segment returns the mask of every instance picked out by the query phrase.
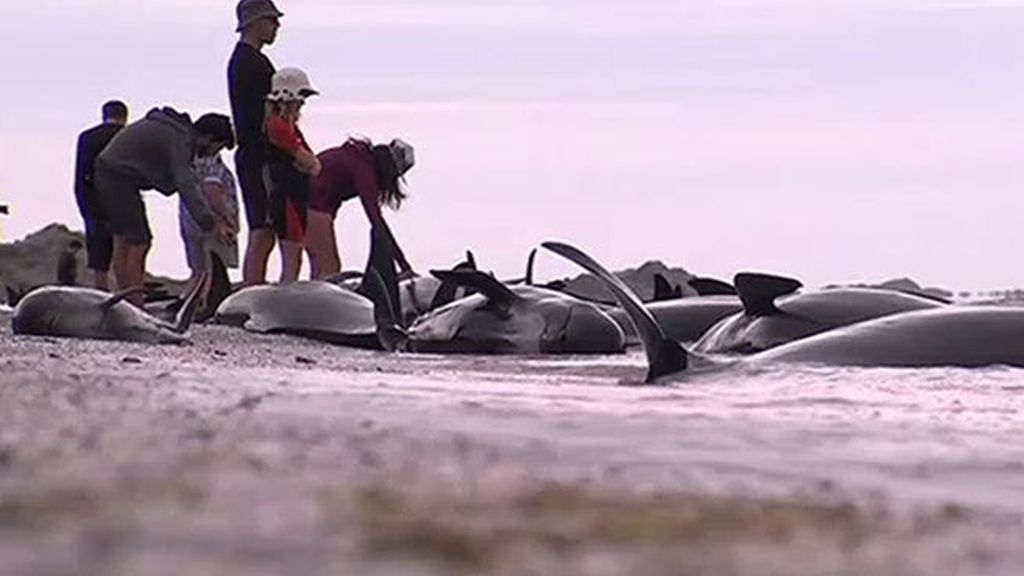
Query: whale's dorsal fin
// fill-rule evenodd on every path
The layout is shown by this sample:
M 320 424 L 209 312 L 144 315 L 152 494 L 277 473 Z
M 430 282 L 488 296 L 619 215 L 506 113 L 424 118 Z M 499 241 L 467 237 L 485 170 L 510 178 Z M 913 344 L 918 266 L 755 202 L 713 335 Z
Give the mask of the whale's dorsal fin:
M 431 274 L 443 282 L 476 290 L 484 295 L 494 305 L 504 312 L 508 311 L 514 301 L 519 297 L 505 285 L 491 275 L 479 271 L 461 270 L 431 270 Z
M 146 288 L 143 286 L 135 286 L 121 290 L 113 294 L 100 305 L 102 310 L 105 312 L 126 298 L 132 295 L 146 292 Z
M 680 286 L 673 288 L 663 274 L 657 272 L 654 276 L 654 291 L 653 302 L 677 299 L 682 297 L 682 292 Z
M 662 376 L 685 370 L 688 364 L 687 353 L 678 343 L 667 338 L 657 321 L 631 289 L 622 281 L 589 256 L 575 247 L 563 243 L 550 241 L 541 243 L 543 247 L 570 260 L 596 276 L 612 293 L 633 322 L 643 344 L 649 365 L 646 381 L 651 382 Z
M 745 314 L 752 317 L 768 316 L 779 312 L 774 303 L 775 298 L 792 293 L 802 287 L 802 283 L 797 280 L 791 278 L 759 273 L 737 273 L 734 278 L 734 283 L 744 308 Z
M 690 287 L 697 291 L 698 295 L 702 296 L 721 295 L 736 295 L 737 291 L 734 286 L 724 281 L 713 278 L 703 277 L 696 277 L 689 280 L 687 283 Z

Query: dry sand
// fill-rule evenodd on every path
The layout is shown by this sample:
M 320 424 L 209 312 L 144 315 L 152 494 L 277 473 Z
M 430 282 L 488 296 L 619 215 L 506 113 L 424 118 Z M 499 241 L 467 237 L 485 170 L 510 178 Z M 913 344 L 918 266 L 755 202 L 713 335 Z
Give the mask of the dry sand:
M 629 426 L 621 409 L 642 398 L 660 402 L 682 401 L 675 392 L 616 386 L 620 378 L 636 378 L 641 371 L 637 357 L 590 362 L 400 356 L 330 347 L 296 338 L 253 335 L 223 327 L 197 327 L 192 346 L 171 347 L 11 336 L 8 315 L 0 312 L 0 572 L 5 575 L 428 574 L 831 574 L 1020 574 L 1024 564 L 1024 529 L 1016 512 L 973 509 L 943 501 L 903 503 L 837 485 L 791 482 L 773 486 L 695 476 L 671 455 L 630 449 L 680 417 L 672 411 Z M 702 430 L 695 424 L 680 429 L 679 443 Z

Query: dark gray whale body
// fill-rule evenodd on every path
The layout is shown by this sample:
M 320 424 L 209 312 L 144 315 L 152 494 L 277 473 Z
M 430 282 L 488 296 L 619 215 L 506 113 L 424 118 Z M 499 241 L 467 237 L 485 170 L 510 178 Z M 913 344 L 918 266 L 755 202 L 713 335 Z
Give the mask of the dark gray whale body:
M 909 311 L 862 322 L 804 338 L 746 358 L 744 363 L 793 362 L 841 366 L 886 367 L 976 367 L 994 365 L 1024 366 L 1024 307 L 941 306 L 937 308 Z M 558 242 L 544 242 L 544 247 L 574 262 L 594 274 L 606 284 L 635 323 L 646 353 L 649 367 L 646 382 L 652 382 L 687 369 L 690 354 L 676 342 L 666 337 L 655 319 L 628 288 L 598 263 L 577 248 Z
M 508 286 L 488 274 L 471 270 L 431 271 L 442 282 L 471 289 L 477 292 L 424 314 L 403 331 L 385 329 L 382 339 L 389 348 L 420 352 L 503 354 L 569 353 L 619 353 L 625 348 L 624 336 L 617 323 L 595 305 L 554 290 L 526 285 Z
M 662 327 L 667 337 L 680 342 L 692 342 L 698 340 L 711 328 L 716 325 L 724 318 L 729 317 L 742 311 L 743 307 L 739 299 L 735 296 L 719 295 L 717 296 L 696 296 L 644 303 L 646 307 Z M 639 344 L 639 340 L 628 314 L 622 308 L 612 308 L 605 311 L 623 328 L 629 344 Z
M 838 288 L 785 295 L 800 286 L 799 281 L 761 274 L 738 274 L 735 283 L 745 309 L 724 319 L 708 330 L 693 346 L 694 351 L 704 353 L 728 353 L 749 354 L 769 349 L 798 339 L 867 320 L 909 311 L 935 308 L 945 305 L 934 299 L 892 290 L 865 288 Z
M 935 367 L 939 366 L 976 367 L 998 364 L 1024 368 L 1024 307 L 950 306 L 941 308 L 903 313 L 851 325 L 778 347 L 755 356 L 757 361 L 779 361 L 813 363 L 844 366 L 910 367 Z

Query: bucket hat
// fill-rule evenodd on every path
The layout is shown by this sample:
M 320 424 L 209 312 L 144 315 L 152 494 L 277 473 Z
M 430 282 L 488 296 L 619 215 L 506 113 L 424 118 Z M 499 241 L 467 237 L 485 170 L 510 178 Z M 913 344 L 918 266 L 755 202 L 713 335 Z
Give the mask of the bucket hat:
M 240 0 L 237 5 L 236 11 L 238 22 L 236 31 L 240 32 L 253 23 L 261 18 L 270 17 L 279 18 L 285 15 L 278 10 L 271 0 Z

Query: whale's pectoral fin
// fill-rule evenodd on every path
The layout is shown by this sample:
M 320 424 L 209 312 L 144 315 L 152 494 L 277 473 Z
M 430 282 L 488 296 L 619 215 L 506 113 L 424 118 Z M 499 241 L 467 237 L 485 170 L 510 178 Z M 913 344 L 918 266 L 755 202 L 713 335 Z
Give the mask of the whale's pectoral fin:
M 16 306 L 21 299 L 24 295 L 23 293 L 19 293 L 9 286 L 4 286 L 6 292 L 7 304 L 12 307 Z
M 950 305 L 954 303 L 951 299 L 935 294 L 929 292 L 925 290 L 899 289 L 895 291 L 902 293 L 933 301 L 942 304 Z
M 509 288 L 491 275 L 476 270 L 453 270 L 449 271 L 437 270 L 430 270 L 431 274 L 443 282 L 474 289 L 486 296 L 491 304 L 502 314 L 507 314 L 512 305 L 518 298 Z
M 427 310 L 434 310 L 455 300 L 456 298 L 459 285 L 455 283 L 446 281 L 442 281 L 440 285 L 435 292 Z M 471 251 L 467 250 L 465 260 L 453 266 L 451 270 L 458 271 L 476 271 L 476 265 L 475 259 Z
M 734 278 L 734 283 L 746 314 L 751 317 L 768 316 L 779 312 L 773 301 L 778 297 L 792 293 L 802 287 L 802 283 L 797 280 L 790 278 L 758 273 L 737 273 Z
M 627 285 L 582 251 L 568 244 L 547 241 L 542 243 L 543 247 L 570 260 L 596 276 L 612 293 L 631 319 L 643 344 L 649 365 L 646 381 L 651 382 L 659 377 L 684 370 L 688 365 L 687 353 L 678 343 L 667 338 L 655 319 L 632 290 Z
M 407 338 L 406 333 L 402 329 L 396 312 L 383 279 L 375 267 L 371 266 L 367 270 L 363 280 L 362 292 L 372 301 L 378 341 L 383 349 L 389 351 L 395 351 L 403 348 Z
M 231 294 L 232 289 L 230 279 L 225 265 L 219 255 L 216 252 L 210 251 L 211 267 L 210 288 L 208 292 L 203 316 L 206 318 L 212 317 L 214 313 L 222 302 Z
M 528 256 L 524 279 L 524 284 L 533 286 L 534 281 L 534 272 L 535 260 L 537 252 L 537 248 L 532 248 Z
M 147 289 L 143 286 L 136 286 L 121 290 L 113 294 L 100 305 L 102 310 L 105 312 L 126 298 L 135 294 L 145 293 Z
M 703 277 L 696 277 L 689 280 L 687 284 L 696 291 L 698 295 L 702 296 L 723 295 L 737 295 L 735 287 L 728 283 L 718 279 Z
M 459 286 L 456 284 L 442 281 L 441 285 L 437 289 L 430 303 L 428 310 L 435 310 L 455 300 L 457 292 Z
M 333 274 L 322 279 L 323 281 L 340 286 L 350 280 L 363 279 L 363 271 L 348 270 Z
M 183 334 L 187 332 L 195 316 L 199 303 L 199 298 L 202 288 L 206 281 L 208 273 L 204 272 L 184 296 L 184 302 L 176 317 L 176 323 L 173 329 L 176 333 Z

